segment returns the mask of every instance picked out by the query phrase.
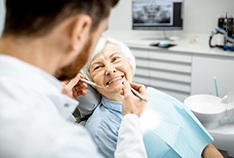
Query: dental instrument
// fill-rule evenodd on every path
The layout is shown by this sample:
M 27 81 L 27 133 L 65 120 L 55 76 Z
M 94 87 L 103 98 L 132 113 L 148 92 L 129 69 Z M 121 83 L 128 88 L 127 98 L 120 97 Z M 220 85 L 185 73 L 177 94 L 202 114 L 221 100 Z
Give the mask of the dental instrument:
M 214 81 L 216 93 L 216 96 L 219 97 L 218 88 L 217 83 L 216 76 L 214 76 Z
M 109 87 L 109 85 L 105 86 L 102 86 L 98 85 L 95 83 L 91 81 L 87 80 L 83 78 L 80 78 L 80 81 L 84 82 L 95 87 L 104 88 L 105 89 Z
M 132 88 L 131 87 L 131 91 L 138 97 L 142 100 L 147 101 L 145 97 L 142 96 L 139 92 Z
M 109 85 L 105 86 L 102 86 L 98 85 L 95 83 L 86 79 L 82 78 L 80 78 L 80 82 L 81 81 L 93 86 L 105 89 L 109 87 Z M 144 97 L 138 92 L 133 88 L 131 88 L 132 93 L 135 94 L 138 98 L 142 100 L 147 101 L 145 97 Z

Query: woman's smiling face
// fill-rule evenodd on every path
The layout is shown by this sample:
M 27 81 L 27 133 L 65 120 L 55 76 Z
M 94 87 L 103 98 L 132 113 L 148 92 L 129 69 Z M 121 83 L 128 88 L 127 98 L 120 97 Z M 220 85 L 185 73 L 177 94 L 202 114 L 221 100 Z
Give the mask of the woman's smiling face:
M 115 100 L 118 101 L 122 101 L 123 97 L 122 94 L 123 90 L 123 82 L 132 82 L 133 75 L 131 67 L 127 58 L 123 53 L 119 47 L 111 43 L 106 43 L 105 48 L 94 57 L 90 65 L 89 70 L 90 76 L 93 81 L 97 84 L 103 86 L 110 86 L 106 89 L 97 88 L 98 91 L 104 96 L 109 99 Z

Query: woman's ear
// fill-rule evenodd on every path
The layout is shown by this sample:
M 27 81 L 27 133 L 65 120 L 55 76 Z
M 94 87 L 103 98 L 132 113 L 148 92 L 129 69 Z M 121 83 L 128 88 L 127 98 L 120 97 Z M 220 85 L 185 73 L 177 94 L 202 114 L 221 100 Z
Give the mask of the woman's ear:
M 83 49 L 83 47 L 86 43 L 89 38 L 90 34 L 90 32 L 92 24 L 92 20 L 90 16 L 84 14 L 80 14 L 76 16 L 75 16 L 71 24 L 70 30 L 69 34 L 70 32 L 69 38 L 71 46 L 72 51 L 79 52 Z

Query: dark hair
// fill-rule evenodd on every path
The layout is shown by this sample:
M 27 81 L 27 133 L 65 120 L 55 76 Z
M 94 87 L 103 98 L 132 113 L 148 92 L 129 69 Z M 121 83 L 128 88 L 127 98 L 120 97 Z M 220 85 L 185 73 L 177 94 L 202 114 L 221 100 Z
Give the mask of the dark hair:
M 103 19 L 109 16 L 111 8 L 115 6 L 118 2 L 118 0 L 6 0 L 6 15 L 4 28 L 3 32 L 3 36 L 8 34 L 25 36 L 38 36 L 43 35 L 51 31 L 55 25 L 59 23 L 67 18 L 76 14 L 82 13 L 89 15 L 92 19 L 92 26 L 91 31 L 94 30 Z

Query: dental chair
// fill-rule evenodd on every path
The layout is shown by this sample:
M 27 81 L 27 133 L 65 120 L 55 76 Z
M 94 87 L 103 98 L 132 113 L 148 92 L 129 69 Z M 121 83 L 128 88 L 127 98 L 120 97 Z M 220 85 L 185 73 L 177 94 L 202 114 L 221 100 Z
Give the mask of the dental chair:
M 86 86 L 88 86 L 86 90 L 87 91 L 87 95 L 85 96 L 79 96 L 77 99 L 79 103 L 78 107 L 77 107 L 73 113 L 73 115 L 76 119 L 76 123 L 81 123 L 79 124 L 85 125 L 85 123 L 96 107 L 97 107 L 101 100 L 101 96 L 92 86 L 88 85 Z

